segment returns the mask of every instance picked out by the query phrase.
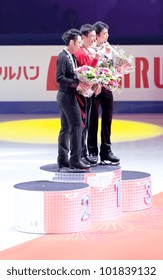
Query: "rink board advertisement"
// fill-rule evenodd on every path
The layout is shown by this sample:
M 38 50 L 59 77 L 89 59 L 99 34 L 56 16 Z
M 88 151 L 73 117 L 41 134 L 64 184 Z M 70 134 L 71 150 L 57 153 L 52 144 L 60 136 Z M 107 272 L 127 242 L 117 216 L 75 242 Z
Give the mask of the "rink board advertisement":
M 55 79 L 57 56 L 64 46 L 1 46 L 0 49 L 1 58 L 0 67 L 0 102 L 29 102 L 56 101 L 57 87 Z M 122 48 L 125 49 L 128 54 L 132 54 L 135 58 L 135 71 L 123 77 L 122 84 L 122 88 L 120 93 L 114 91 L 114 101 L 163 101 L 163 46 L 134 45 L 130 46 L 123 45 Z

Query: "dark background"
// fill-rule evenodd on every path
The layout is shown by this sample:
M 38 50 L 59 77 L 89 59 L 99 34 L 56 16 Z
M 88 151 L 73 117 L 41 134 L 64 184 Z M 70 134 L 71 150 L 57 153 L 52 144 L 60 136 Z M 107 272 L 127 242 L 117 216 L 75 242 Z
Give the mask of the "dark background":
M 25 44 L 42 45 L 62 44 L 61 34 L 68 29 L 73 27 L 78 28 L 85 23 L 93 23 L 99 20 L 106 22 L 110 28 L 110 43 L 127 44 L 163 44 L 163 0 L 85 0 L 81 1 L 73 0 L 0 0 L 0 45 L 21 45 Z

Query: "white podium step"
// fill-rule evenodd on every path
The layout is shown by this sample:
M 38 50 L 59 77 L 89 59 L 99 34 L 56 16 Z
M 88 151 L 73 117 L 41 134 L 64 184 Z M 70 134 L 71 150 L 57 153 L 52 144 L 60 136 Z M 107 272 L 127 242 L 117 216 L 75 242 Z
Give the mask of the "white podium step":
M 68 183 L 48 181 L 32 181 L 17 184 L 14 186 L 15 194 L 15 227 L 18 231 L 34 233 L 65 233 L 82 231 L 88 229 L 90 225 L 90 188 L 87 184 L 83 183 Z
M 135 171 L 122 171 L 122 211 L 134 211 L 146 209 L 150 208 L 152 205 L 152 190 L 151 175 L 147 173 L 143 172 Z

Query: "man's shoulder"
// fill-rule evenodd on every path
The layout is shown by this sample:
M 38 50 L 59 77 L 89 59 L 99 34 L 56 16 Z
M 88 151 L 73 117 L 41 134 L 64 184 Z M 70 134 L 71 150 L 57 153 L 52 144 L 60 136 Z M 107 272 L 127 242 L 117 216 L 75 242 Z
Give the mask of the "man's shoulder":
M 64 61 L 67 57 L 66 52 L 64 50 L 62 51 L 58 54 L 58 59 L 61 60 L 63 59 Z
M 74 53 L 75 56 L 78 56 L 84 54 L 85 52 L 83 47 L 80 47 L 79 50 Z
M 60 57 L 61 56 L 65 56 L 66 55 L 65 51 L 62 50 L 58 55 Z

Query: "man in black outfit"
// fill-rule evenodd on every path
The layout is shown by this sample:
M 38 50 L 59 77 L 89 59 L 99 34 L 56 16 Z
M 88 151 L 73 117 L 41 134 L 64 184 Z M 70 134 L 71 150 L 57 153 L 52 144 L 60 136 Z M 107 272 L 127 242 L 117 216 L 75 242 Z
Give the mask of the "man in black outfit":
M 85 82 L 80 82 L 77 78 L 74 71 L 76 66 L 76 60 L 73 54 L 79 49 L 81 41 L 81 34 L 78 30 L 74 29 L 70 29 L 63 34 L 62 38 L 66 46 L 64 50 L 60 53 L 58 57 L 57 64 L 56 79 L 59 85 L 59 88 L 57 96 L 57 100 L 60 111 L 61 125 L 58 141 L 58 158 L 57 158 L 59 169 L 63 167 L 67 167 L 81 169 L 89 169 L 91 165 L 84 163 L 81 159 L 81 148 L 82 126 L 82 121 L 81 114 L 78 102 L 76 98 L 77 93 L 77 89 L 88 91 L 89 87 Z M 69 149 L 69 143 L 70 145 L 70 159 L 68 159 Z
M 98 159 L 98 141 L 97 137 L 98 127 L 99 107 L 101 107 L 101 135 L 100 156 L 100 160 L 101 164 L 108 164 L 112 163 L 114 164 L 119 163 L 120 159 L 114 155 L 111 149 L 111 131 L 113 111 L 113 96 L 112 92 L 104 87 L 102 87 L 101 92 L 98 96 L 94 95 L 90 98 L 92 98 L 92 103 L 89 120 L 88 129 L 88 147 L 89 155 L 97 161 Z M 105 23 L 98 21 L 93 26 L 96 32 L 96 51 L 101 52 L 101 59 L 110 53 L 110 60 L 112 59 L 110 46 L 107 42 L 108 36 L 109 36 L 108 32 L 109 26 Z M 98 65 L 103 61 L 99 61 Z

